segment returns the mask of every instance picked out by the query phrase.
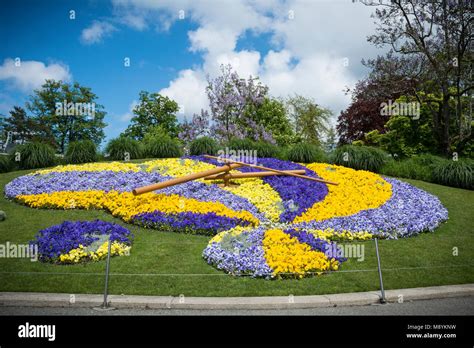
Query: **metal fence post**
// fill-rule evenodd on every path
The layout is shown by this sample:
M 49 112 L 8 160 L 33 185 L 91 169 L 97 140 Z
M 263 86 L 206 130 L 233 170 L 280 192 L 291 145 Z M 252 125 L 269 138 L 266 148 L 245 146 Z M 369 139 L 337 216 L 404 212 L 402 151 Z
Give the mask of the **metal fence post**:
M 105 282 L 104 297 L 104 299 L 102 307 L 103 309 L 107 309 L 108 307 L 107 297 L 108 295 L 108 286 L 109 274 L 110 264 L 111 246 L 112 242 L 111 241 L 110 236 L 109 234 L 108 250 L 106 262 Z
M 378 245 L 378 239 L 376 238 L 374 239 L 375 243 L 376 255 L 377 259 L 378 269 L 379 278 L 381 293 L 381 297 L 380 302 L 383 304 L 387 302 L 385 297 L 385 293 L 384 291 L 382 274 L 381 267 L 379 250 Z

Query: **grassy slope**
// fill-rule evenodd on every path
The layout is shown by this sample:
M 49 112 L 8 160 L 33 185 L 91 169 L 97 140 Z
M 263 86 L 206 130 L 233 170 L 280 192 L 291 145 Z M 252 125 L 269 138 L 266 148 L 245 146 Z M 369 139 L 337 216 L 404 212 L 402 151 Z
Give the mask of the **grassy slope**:
M 39 230 L 66 220 L 91 220 L 97 218 L 118 223 L 132 230 L 136 237 L 130 256 L 111 259 L 110 293 L 121 294 L 208 296 L 229 296 L 302 295 L 377 290 L 379 286 L 373 240 L 365 243 L 365 259 L 362 263 L 352 259 L 345 263 L 341 272 L 299 280 L 267 280 L 228 276 L 210 266 L 202 259 L 201 254 L 207 243 L 208 237 L 154 231 L 128 225 L 102 211 L 80 211 L 36 210 L 7 201 L 2 194 L 0 198 L 0 209 L 7 213 L 8 219 L 0 223 L 0 243 L 27 243 Z M 390 289 L 474 282 L 474 251 L 472 247 L 474 229 L 471 215 L 474 210 L 474 192 L 411 180 L 407 181 L 438 196 L 449 211 L 449 220 L 433 233 L 424 234 L 417 237 L 399 240 L 380 241 L 380 248 L 385 288 Z M 105 262 L 101 262 L 79 265 L 62 266 L 39 263 L 24 259 L 0 259 L 0 291 L 29 291 L 75 293 L 99 293 L 103 291 Z M 4 185 L 24 172 L 0 174 L 0 188 Z M 453 247 L 459 248 L 459 256 L 453 256 Z M 149 272 L 155 275 L 142 275 Z

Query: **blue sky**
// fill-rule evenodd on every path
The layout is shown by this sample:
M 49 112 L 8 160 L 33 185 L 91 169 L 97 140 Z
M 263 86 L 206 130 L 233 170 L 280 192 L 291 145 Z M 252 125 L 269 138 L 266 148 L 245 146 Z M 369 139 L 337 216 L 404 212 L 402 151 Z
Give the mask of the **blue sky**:
M 221 63 L 231 63 L 241 76 L 258 75 L 270 88 L 270 93 L 278 98 L 298 93 L 312 98 L 334 111 L 335 117 L 350 101 L 342 91 L 345 86 L 351 86 L 366 73 L 359 60 L 381 53 L 366 42 L 366 36 L 372 32 L 371 9 L 348 0 L 241 1 L 233 0 L 172 1 L 132 0 L 56 0 L 30 1 L 20 0 L 2 3 L 0 13 L 0 35 L 2 42 L 0 53 L 0 114 L 7 114 L 12 105 L 23 105 L 30 93 L 48 77 L 73 81 L 92 88 L 107 112 L 107 139 L 117 136 L 128 124 L 132 108 L 140 90 L 163 93 L 175 99 L 181 106 L 180 119 L 208 106 L 204 91 L 206 75 L 215 76 Z M 21 68 L 13 66 L 14 58 L 21 58 Z M 123 66 L 125 57 L 130 58 L 130 67 Z M 75 19 L 70 19 L 70 10 L 75 11 Z

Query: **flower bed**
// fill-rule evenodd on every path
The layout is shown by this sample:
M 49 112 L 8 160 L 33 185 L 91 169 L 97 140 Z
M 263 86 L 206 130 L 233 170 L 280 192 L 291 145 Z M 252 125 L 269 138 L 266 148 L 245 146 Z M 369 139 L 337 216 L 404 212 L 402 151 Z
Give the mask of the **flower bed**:
M 93 221 L 66 221 L 61 224 L 52 226 L 38 232 L 31 244 L 38 246 L 39 259 L 45 262 L 68 263 L 76 263 L 101 260 L 107 256 L 109 239 L 112 243 L 111 248 L 111 256 L 120 256 L 128 254 L 130 251 L 133 235 L 129 230 L 119 225 L 98 220 Z
M 449 217 L 447 211 L 436 197 L 399 180 L 383 177 L 377 174 L 323 163 L 313 163 L 305 166 L 291 162 L 267 158 L 259 159 L 260 164 L 278 169 L 305 169 L 307 175 L 340 183 L 336 186 L 289 176 L 272 176 L 260 178 L 234 179 L 235 187 L 219 187 L 215 181 L 196 180 L 136 197 L 130 192 L 134 188 L 209 169 L 221 164 L 199 156 L 179 159 L 160 159 L 139 164 L 114 162 L 64 166 L 38 171 L 15 179 L 5 186 L 5 196 L 33 208 L 66 209 L 103 209 L 127 222 L 158 230 L 214 235 L 203 255 L 208 262 L 229 273 L 268 277 L 289 274 L 299 276 L 337 270 L 344 260 L 325 253 L 328 244 L 337 241 L 364 240 L 377 236 L 381 238 L 407 237 L 433 230 Z M 85 253 L 77 244 L 74 258 Z M 243 167 L 237 171 L 247 172 L 255 169 Z M 276 247 L 284 242 L 286 247 Z

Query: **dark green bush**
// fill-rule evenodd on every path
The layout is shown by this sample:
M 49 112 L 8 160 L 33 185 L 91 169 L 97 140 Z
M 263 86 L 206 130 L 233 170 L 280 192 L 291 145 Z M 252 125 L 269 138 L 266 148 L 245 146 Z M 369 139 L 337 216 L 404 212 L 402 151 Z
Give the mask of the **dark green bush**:
M 419 163 L 413 158 L 400 161 L 389 161 L 385 164 L 384 164 L 380 170 L 380 173 L 386 175 L 396 177 L 413 179 L 427 181 L 431 181 L 431 171 L 429 166 L 424 166 Z
M 13 164 L 11 160 L 8 156 L 2 155 L 0 155 L 0 173 L 5 173 L 10 171 L 13 170 Z
M 257 150 L 257 146 L 255 142 L 250 139 L 246 138 L 244 139 L 232 138 L 226 145 L 228 148 L 236 151 L 241 150 Z
M 204 136 L 193 140 L 190 145 L 190 155 L 202 155 L 206 154 L 211 155 L 217 155 L 218 150 L 218 146 L 217 142 L 213 139 L 209 137 Z
M 279 148 L 275 145 L 261 141 L 260 142 L 256 142 L 255 145 L 257 153 L 257 157 L 264 158 L 278 158 L 279 156 L 279 152 L 280 152 Z
M 422 154 L 411 157 L 410 160 L 418 165 L 427 167 L 431 170 L 433 170 L 435 166 L 439 164 L 444 161 L 445 161 L 445 159 L 441 157 L 429 154 Z
M 339 147 L 335 150 L 332 161 L 336 164 L 360 170 L 366 170 L 374 172 L 379 172 L 384 164 L 388 161 L 388 155 L 383 150 L 373 147 L 365 146 L 346 145 Z
M 295 144 L 288 148 L 285 158 L 286 157 L 289 161 L 305 163 L 320 162 L 326 162 L 327 160 L 325 153 L 317 146 L 309 143 L 299 143 Z
M 54 149 L 49 145 L 42 143 L 36 142 L 33 142 L 21 145 L 14 148 L 10 155 L 10 161 L 17 164 L 20 169 L 33 169 L 47 167 L 52 166 L 56 164 L 56 158 Z
M 109 154 L 109 158 L 115 160 L 125 160 L 125 154 L 128 153 L 131 159 L 137 159 L 142 158 L 143 152 L 143 147 L 141 143 L 131 138 L 127 137 L 119 137 L 111 140 L 107 145 L 105 151 Z
M 444 160 L 436 165 L 433 170 L 432 176 L 434 182 L 439 184 L 467 189 L 474 189 L 474 161 L 470 160 L 460 160 L 456 161 L 450 160 Z
M 177 139 L 174 139 L 166 135 L 149 137 L 145 140 L 145 153 L 147 157 L 158 158 L 174 158 L 182 156 L 182 152 L 181 145 Z
M 69 143 L 65 157 L 65 162 L 72 164 L 79 164 L 84 163 L 93 162 L 97 161 L 98 156 L 96 146 L 92 141 L 88 140 L 81 141 L 76 141 Z

